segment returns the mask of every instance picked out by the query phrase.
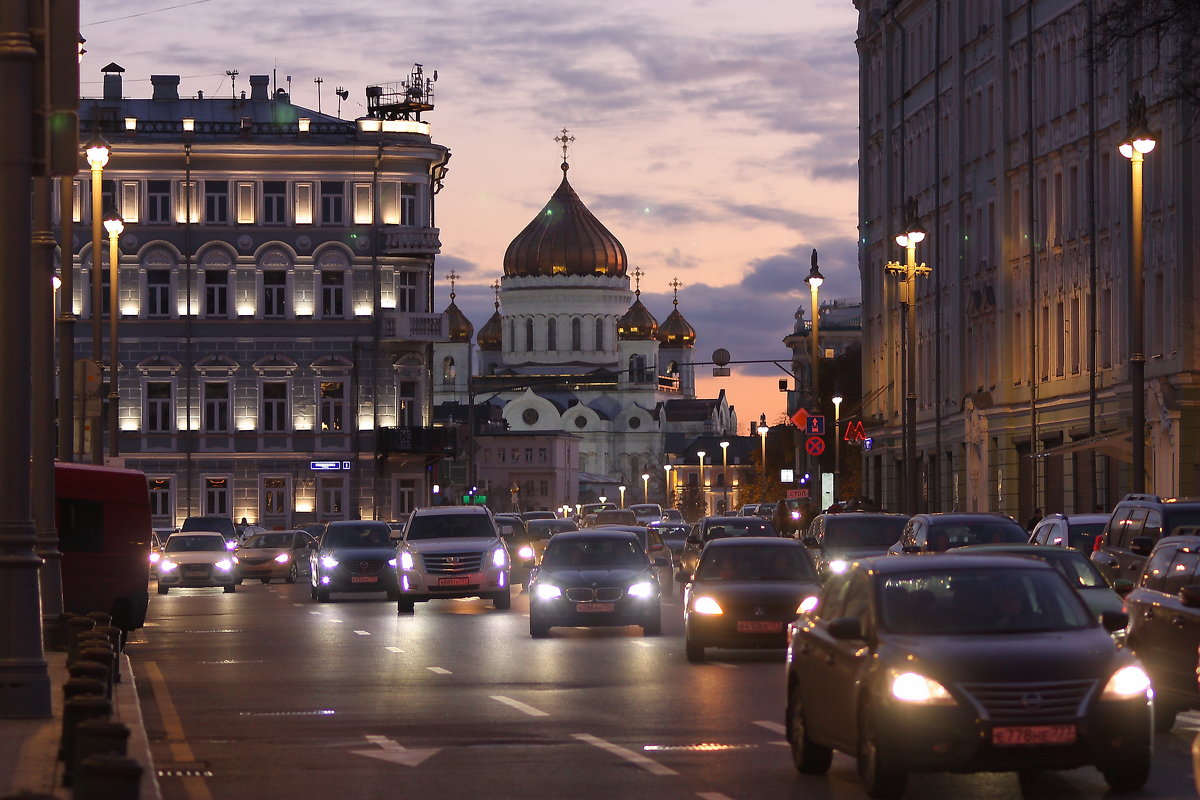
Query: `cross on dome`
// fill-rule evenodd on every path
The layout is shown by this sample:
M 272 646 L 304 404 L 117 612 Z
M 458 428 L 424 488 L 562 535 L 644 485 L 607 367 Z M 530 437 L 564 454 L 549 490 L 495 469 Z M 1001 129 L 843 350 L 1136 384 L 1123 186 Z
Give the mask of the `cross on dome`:
M 493 282 L 490 288 L 492 288 L 494 292 L 495 297 L 494 302 L 494 307 L 498 310 L 500 306 L 499 295 L 499 291 L 501 287 L 500 282 L 497 280 Z
M 683 285 L 676 276 L 668 285 L 672 287 L 674 295 L 673 304 L 676 308 L 678 305 L 678 290 Z
M 575 137 L 569 134 L 568 130 L 564 127 L 560 135 L 553 140 L 561 143 L 561 148 L 563 152 L 562 170 L 565 172 L 569 169 L 568 158 L 568 149 L 571 142 L 575 141 Z
M 634 269 L 632 273 L 635 279 L 635 295 L 640 296 L 640 279 L 645 273 L 639 266 Z
M 452 302 L 456 298 L 455 287 L 455 282 L 460 276 L 456 271 L 452 270 L 446 276 L 450 283 L 450 288 L 451 288 L 449 296 Z

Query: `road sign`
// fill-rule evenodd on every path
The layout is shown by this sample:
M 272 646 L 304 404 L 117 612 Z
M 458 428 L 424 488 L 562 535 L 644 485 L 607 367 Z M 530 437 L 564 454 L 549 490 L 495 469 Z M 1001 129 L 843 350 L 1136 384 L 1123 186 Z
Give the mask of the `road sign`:
M 861 420 L 855 420 L 847 423 L 843 439 L 848 442 L 855 443 L 859 443 L 866 439 L 864 427 Z
M 822 436 L 825 432 L 825 419 L 823 415 L 811 415 L 807 417 L 807 422 L 805 430 L 806 434 L 813 436 Z
M 806 423 L 808 416 L 808 412 L 803 408 L 799 408 L 790 418 L 790 419 L 796 427 L 802 430 L 806 429 Z
M 810 495 L 810 490 L 806 488 L 801 489 L 791 489 L 787 490 L 786 497 L 788 499 L 807 499 Z
M 807 453 L 814 456 L 819 456 L 825 451 L 825 444 L 823 439 L 818 436 L 811 436 L 806 440 L 805 447 Z

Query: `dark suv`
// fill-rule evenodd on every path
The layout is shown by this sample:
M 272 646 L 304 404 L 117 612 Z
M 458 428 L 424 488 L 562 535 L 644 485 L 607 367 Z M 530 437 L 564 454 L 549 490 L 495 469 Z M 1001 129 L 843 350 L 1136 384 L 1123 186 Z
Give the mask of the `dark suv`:
M 1091 559 L 1111 583 L 1121 578 L 1136 580 L 1140 574 L 1146 559 L 1156 542 L 1165 535 L 1176 535 L 1183 532 L 1194 532 L 1190 528 L 1200 530 L 1200 499 L 1191 498 L 1185 499 L 1164 498 L 1148 494 L 1130 494 L 1120 501 L 1114 510 L 1097 544 Z
M 991 513 L 931 513 L 915 515 L 909 519 L 899 540 L 888 549 L 889 554 L 898 555 L 914 553 L 942 552 L 955 547 L 980 544 L 1027 543 L 1029 534 L 1025 529 L 1010 518 L 1001 514 Z
M 388 600 L 398 600 L 396 569 L 396 544 L 392 539 L 389 524 L 381 521 L 334 521 L 329 524 L 310 556 L 311 597 L 320 602 L 329 602 L 331 592 L 385 592 Z

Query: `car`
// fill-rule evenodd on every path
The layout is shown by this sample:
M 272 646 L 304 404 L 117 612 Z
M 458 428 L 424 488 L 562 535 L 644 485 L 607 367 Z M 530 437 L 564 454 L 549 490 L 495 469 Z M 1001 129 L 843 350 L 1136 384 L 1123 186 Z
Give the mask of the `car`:
M 176 530 L 172 528 L 157 528 L 152 530 L 150 550 L 148 556 L 150 577 L 157 578 L 157 566 L 162 556 L 162 547 L 166 540 Z
M 220 533 L 226 541 L 228 550 L 236 549 L 239 539 L 237 528 L 232 518 L 219 515 L 208 514 L 190 516 L 185 519 L 180 529 L 181 532 L 207 531 Z
M 768 503 L 760 503 L 757 508 L 755 515 L 766 519 L 770 519 L 772 518 L 777 507 L 777 502 L 770 502 Z
M 561 532 L 579 530 L 573 519 L 556 519 L 535 519 L 528 522 L 524 534 L 514 534 L 509 543 L 510 553 L 514 553 L 510 575 L 512 584 L 528 585 L 530 571 L 539 561 L 547 541 L 554 535 Z
M 820 514 L 814 517 L 803 539 L 804 544 L 810 548 L 820 574 L 823 578 L 831 572 L 842 573 L 853 560 L 887 553 L 888 549 L 898 541 L 909 516 L 897 514 L 848 512 L 832 514 Z
M 617 509 L 618 507 L 615 503 L 605 502 L 593 503 L 584 504 L 578 509 L 577 519 L 580 521 L 584 520 L 590 515 L 603 510 Z
M 412 613 L 416 603 L 439 599 L 480 597 L 491 600 L 496 609 L 505 610 L 511 607 L 511 581 L 509 552 L 503 535 L 514 536 L 513 525 L 505 523 L 502 529 L 486 506 L 438 506 L 418 508 L 411 513 L 398 553 L 400 592 L 397 602 L 397 613 Z
M 386 522 L 367 520 L 337 520 L 328 524 L 317 545 L 309 551 L 310 589 L 311 598 L 323 603 L 330 602 L 332 592 L 384 592 L 389 600 L 398 600 L 396 572 L 396 547 L 391 537 L 391 530 Z
M 758 503 L 754 504 L 748 504 L 742 505 L 738 512 L 738 516 L 752 516 L 757 515 Z
M 1165 535 L 1175 535 L 1181 526 L 1200 526 L 1200 499 L 1177 499 L 1148 494 L 1128 494 L 1117 504 L 1095 546 L 1091 559 L 1111 582 L 1121 577 L 1136 580 L 1142 571 L 1147 557 L 1156 542 Z
M 1200 645 L 1200 535 L 1164 536 L 1152 550 L 1137 584 L 1125 598 L 1131 621 L 1127 640 L 1129 645 L 1143 662 L 1151 678 L 1155 692 L 1155 728 L 1161 731 L 1171 730 L 1179 710 L 1200 708 L 1200 689 L 1197 685 L 1197 656 Z
M 933 554 L 915 558 L 874 557 L 859 561 L 826 582 L 815 606 L 791 625 L 787 655 L 785 723 L 793 764 L 801 774 L 825 774 L 835 749 L 857 758 L 858 773 L 870 798 L 899 797 L 911 772 L 1032 771 L 1096 766 L 1114 791 L 1132 791 L 1145 784 L 1151 766 L 1153 738 L 1150 678 L 1133 652 L 1117 643 L 1109 633 L 1126 626 L 1125 614 L 1106 612 L 1099 622 L 1056 569 L 1041 560 Z
M 637 517 L 631 510 L 625 509 L 607 509 L 598 511 L 588 517 L 590 521 L 589 527 L 597 527 L 603 525 L 639 525 Z
M 1090 555 L 1094 550 L 1097 537 L 1102 534 L 1109 519 L 1108 514 L 1088 514 L 1068 515 L 1055 513 L 1044 516 L 1033 528 L 1029 540 L 1031 544 L 1068 547 Z
M 678 571 L 688 575 L 694 573 L 699 560 L 700 551 L 709 541 L 720 538 L 746 536 L 763 536 L 778 537 L 779 534 L 770 522 L 760 517 L 722 516 L 710 516 L 702 519 L 693 526 L 692 531 L 686 536 L 684 546 L 677 560 Z
M 815 567 L 804 546 L 791 538 L 739 537 L 712 540 L 703 550 L 696 571 L 687 587 L 684 600 L 685 654 L 689 662 L 703 662 L 707 647 L 732 648 L 785 648 L 787 643 L 787 625 L 796 618 L 804 601 L 811 597 L 815 602 L 820 583 Z
M 554 520 L 559 518 L 555 512 L 546 510 L 535 510 L 521 513 L 520 516 L 526 522 L 533 520 Z
M 663 517 L 663 510 L 661 505 L 656 503 L 643 503 L 641 504 L 632 504 L 627 507 L 627 510 L 632 511 L 636 518 L 636 524 L 641 525 L 647 525 L 653 522 L 661 521 Z
M 676 558 L 682 552 L 687 535 L 690 533 L 692 526 L 683 522 L 662 520 L 662 521 L 650 523 L 647 527 L 659 533 Z
M 617 530 L 595 529 L 555 534 L 547 544 L 541 563 L 535 569 L 529 586 L 530 602 L 529 630 L 532 638 L 545 638 L 553 627 L 641 626 L 644 636 L 661 635 L 661 589 L 654 570 L 667 565 L 665 557 L 652 563 L 634 534 Z
M 914 515 L 906 523 L 901 538 L 888 549 L 889 554 L 896 555 L 919 553 L 943 552 L 949 548 L 975 544 L 994 543 L 1028 543 L 1029 532 L 1009 517 L 1001 514 L 968 513 L 931 513 Z
M 255 535 L 267 532 L 267 528 L 257 525 L 249 525 L 239 526 L 239 546 Z
M 226 539 L 221 533 L 210 531 L 177 532 L 168 537 L 163 547 L 162 556 L 158 563 L 157 592 L 161 595 L 167 595 L 170 588 L 221 587 L 228 594 L 236 591 L 234 572 L 235 558 L 226 547 Z
M 295 583 L 310 576 L 309 554 L 316 541 L 306 532 L 299 530 L 261 532 L 251 536 L 234 552 L 238 560 L 235 566 L 235 582 L 239 584 L 246 579 L 259 579 L 265 584 L 274 579 L 281 579 L 288 583 Z
M 314 539 L 319 541 L 327 526 L 328 522 L 317 522 L 315 523 L 308 523 L 303 525 L 297 526 L 296 530 L 301 530 L 309 534 Z
M 676 508 L 668 508 L 663 510 L 662 521 L 667 522 L 675 522 L 684 523 L 684 518 L 681 511 Z
M 601 525 L 597 529 L 606 530 L 618 530 L 631 533 L 637 537 L 640 544 L 652 562 L 657 562 L 660 558 L 667 562 L 663 567 L 657 567 L 660 584 L 663 588 L 665 594 L 669 594 L 674 580 L 674 556 L 673 552 L 666 543 L 659 532 L 646 526 L 636 525 Z

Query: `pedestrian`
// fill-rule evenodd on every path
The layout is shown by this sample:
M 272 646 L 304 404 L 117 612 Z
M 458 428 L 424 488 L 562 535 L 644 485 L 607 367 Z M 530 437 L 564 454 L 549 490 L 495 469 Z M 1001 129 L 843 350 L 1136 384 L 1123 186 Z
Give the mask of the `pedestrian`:
M 1031 532 L 1038 522 L 1043 518 L 1042 508 L 1035 508 L 1034 513 L 1027 523 L 1026 529 Z

